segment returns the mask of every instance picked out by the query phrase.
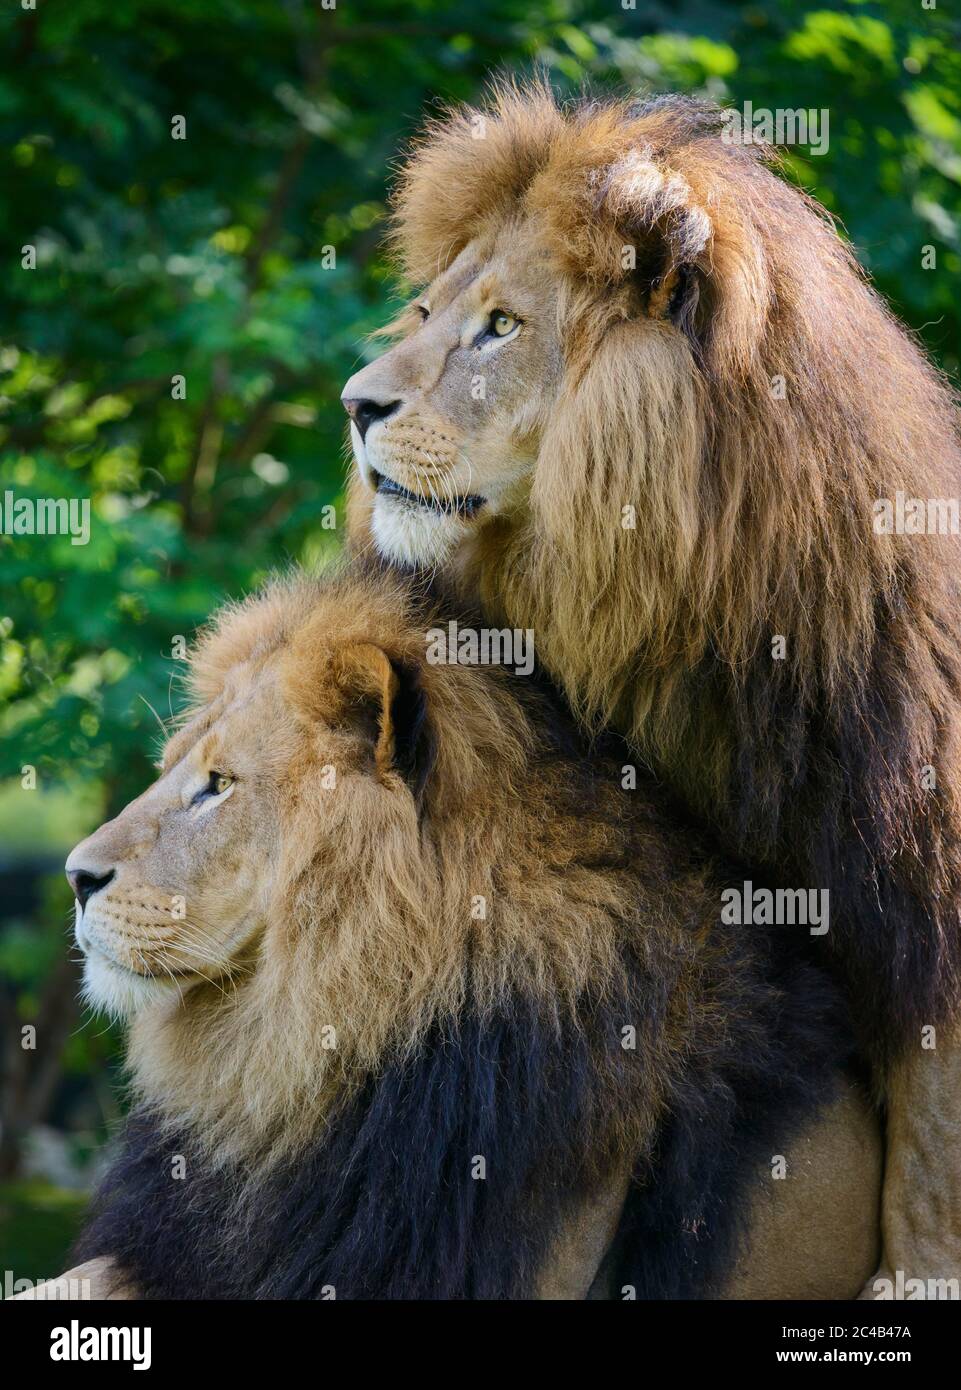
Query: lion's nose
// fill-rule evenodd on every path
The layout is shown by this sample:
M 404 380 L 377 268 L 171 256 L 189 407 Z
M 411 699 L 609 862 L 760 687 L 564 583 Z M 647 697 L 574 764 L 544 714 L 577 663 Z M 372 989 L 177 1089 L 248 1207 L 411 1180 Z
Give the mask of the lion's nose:
M 402 403 L 399 399 L 384 403 L 377 402 L 370 399 L 341 399 L 344 406 L 357 428 L 362 440 L 365 438 L 367 431 L 371 424 L 378 420 L 385 419 L 396 412 Z
M 116 872 L 111 870 L 105 874 L 99 875 L 83 869 L 66 869 L 66 875 L 76 898 L 79 902 L 82 911 L 91 896 L 111 882 Z

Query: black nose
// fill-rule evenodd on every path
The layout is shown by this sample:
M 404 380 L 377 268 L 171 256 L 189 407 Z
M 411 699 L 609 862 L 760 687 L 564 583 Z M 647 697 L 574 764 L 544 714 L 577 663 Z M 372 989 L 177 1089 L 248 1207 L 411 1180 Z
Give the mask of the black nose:
M 89 898 L 95 893 L 107 885 L 114 877 L 113 869 L 104 875 L 99 875 L 83 870 L 68 870 L 66 875 L 76 898 L 83 910 Z
M 355 424 L 363 440 L 369 427 L 374 421 L 387 418 L 395 412 L 401 405 L 401 401 L 396 400 L 383 404 L 367 399 L 345 399 L 342 403 Z

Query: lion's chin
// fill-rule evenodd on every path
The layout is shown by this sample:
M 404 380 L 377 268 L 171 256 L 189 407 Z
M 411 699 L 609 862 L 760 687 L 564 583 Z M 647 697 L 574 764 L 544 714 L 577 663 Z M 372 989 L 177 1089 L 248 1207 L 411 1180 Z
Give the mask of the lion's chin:
M 94 1010 L 122 1020 L 130 1017 L 145 1005 L 166 997 L 176 988 L 174 981 L 140 975 L 116 963 L 92 946 L 85 954 L 83 977 L 83 998 Z
M 458 515 L 410 506 L 401 499 L 378 493 L 374 500 L 371 517 L 371 530 L 379 553 L 393 563 L 416 568 L 443 564 L 464 539 L 470 529 L 469 524 Z

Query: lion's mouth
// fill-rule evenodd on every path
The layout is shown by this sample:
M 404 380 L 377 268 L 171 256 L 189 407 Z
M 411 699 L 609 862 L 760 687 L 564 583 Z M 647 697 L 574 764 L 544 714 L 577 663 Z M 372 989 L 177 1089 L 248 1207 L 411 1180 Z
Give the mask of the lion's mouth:
M 449 497 L 426 496 L 412 491 L 372 468 L 371 472 L 373 485 L 378 494 L 393 497 L 424 510 L 438 514 L 455 515 L 471 518 L 483 507 L 486 501 L 484 497 L 473 494 Z
M 138 969 L 122 961 L 100 944 L 88 938 L 86 944 L 81 944 L 81 950 L 88 959 L 93 956 L 123 974 L 133 977 L 142 981 L 164 983 L 171 980 L 187 981 L 196 978 L 199 972 L 188 967 L 169 968 L 165 966 L 158 970 L 146 966 L 142 969 Z

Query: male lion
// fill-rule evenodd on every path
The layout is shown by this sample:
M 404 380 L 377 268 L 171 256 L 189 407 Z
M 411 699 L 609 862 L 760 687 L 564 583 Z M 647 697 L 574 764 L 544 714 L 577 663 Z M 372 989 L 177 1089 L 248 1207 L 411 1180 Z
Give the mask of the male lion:
M 430 664 L 424 636 L 451 616 L 389 574 L 355 570 L 325 584 L 294 578 L 221 615 L 192 657 L 193 711 L 168 743 L 158 783 L 73 851 L 68 861 L 89 998 L 131 1018 L 130 1059 L 139 1103 L 81 1245 L 97 1290 L 152 1297 L 491 1298 L 618 1296 L 852 1297 L 877 1258 L 880 1157 L 869 1107 L 846 1074 L 853 1044 L 835 985 L 805 958 L 806 933 L 761 929 L 751 937 L 720 921 L 721 891 L 741 876 L 708 855 L 694 830 L 666 813 L 650 783 L 625 790 L 621 757 L 584 758 L 570 719 L 537 684 L 502 668 Z M 753 1240 L 738 1243 L 751 1209 Z
M 844 980 L 887 1107 L 884 1263 L 917 1278 L 961 1273 L 961 1049 L 958 1044 L 961 880 L 959 574 L 959 415 L 951 392 L 869 287 L 823 209 L 770 171 L 771 151 L 727 142 L 718 109 L 680 98 L 558 106 L 547 89 L 497 91 L 487 109 L 456 111 L 429 129 L 402 172 L 394 233 L 409 278 L 426 286 L 394 327 L 403 340 L 349 381 L 344 392 L 358 468 L 351 503 L 351 533 L 400 565 L 442 567 L 495 623 L 534 629 L 537 653 L 587 727 L 613 726 L 730 851 L 783 888 L 828 890 L 830 923 L 821 945 Z

